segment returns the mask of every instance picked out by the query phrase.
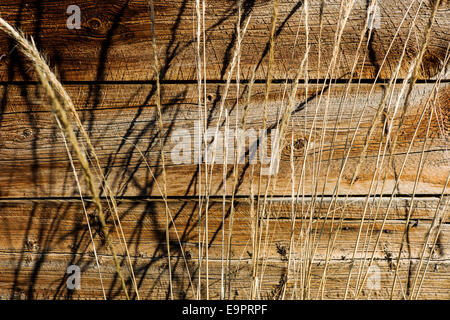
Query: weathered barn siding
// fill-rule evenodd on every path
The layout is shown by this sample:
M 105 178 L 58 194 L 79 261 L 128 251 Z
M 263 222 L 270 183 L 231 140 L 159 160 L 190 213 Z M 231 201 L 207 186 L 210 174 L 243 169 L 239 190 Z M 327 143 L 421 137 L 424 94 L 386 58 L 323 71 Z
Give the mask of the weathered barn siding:
M 282 151 L 278 175 L 260 178 L 262 187 L 269 182 L 267 208 L 261 220 L 263 249 L 259 254 L 261 298 L 278 299 L 286 287 L 286 298 L 343 298 L 350 271 L 349 298 L 353 298 L 362 263 L 366 272 L 370 258 L 381 269 L 381 290 L 362 290 L 360 298 L 389 298 L 398 258 L 400 274 L 392 297 L 400 299 L 416 293 L 424 275 L 418 299 L 450 299 L 450 226 L 446 221 L 450 186 L 446 185 L 450 167 L 448 135 L 450 122 L 450 93 L 448 73 L 436 80 L 444 66 L 450 39 L 449 8 L 445 0 L 438 11 L 424 60 L 403 125 L 399 128 L 400 115 L 372 120 L 397 64 L 413 20 L 417 16 L 391 99 L 395 102 L 423 40 L 431 9 L 428 0 L 420 7 L 415 1 L 402 25 L 402 21 L 411 1 L 379 1 L 383 23 L 369 39 L 364 35 L 362 45 L 367 52 L 358 59 L 354 75 L 350 77 L 366 16 L 366 1 L 357 1 L 344 30 L 338 63 L 331 75 L 328 71 L 339 14 L 339 0 L 315 1 L 310 1 L 308 83 L 304 74 L 295 99 L 296 107 L 285 137 L 294 141 L 295 151 L 286 146 Z M 5 0 L 0 3 L 0 16 L 30 35 L 57 70 L 93 142 L 105 176 L 117 197 L 119 214 L 142 298 L 170 298 L 165 228 L 166 216 L 161 186 L 163 182 L 157 115 L 149 7 L 147 0 L 109 1 L 76 0 L 82 11 L 82 29 L 68 31 L 66 8 L 75 1 L 33 1 Z M 15 44 L 0 32 L 0 298 L 103 298 L 83 208 L 64 142 L 29 63 L 14 48 Z M 221 251 L 229 236 L 229 216 L 223 227 L 222 214 L 230 212 L 233 189 L 233 165 L 228 164 L 225 180 L 223 164 L 213 166 L 208 227 L 198 231 L 198 197 L 205 194 L 204 182 L 199 177 L 198 164 L 176 164 L 170 154 L 183 128 L 193 136 L 199 113 L 194 29 L 195 1 L 159 1 L 155 2 L 158 51 L 161 69 L 163 118 L 168 207 L 173 219 L 169 232 L 174 298 L 196 298 L 199 273 L 203 298 L 207 290 L 210 298 L 220 298 L 222 269 L 230 286 L 227 298 L 248 299 L 252 277 L 252 224 L 255 220 L 250 198 L 256 193 L 259 166 L 239 165 L 230 259 Z M 257 65 L 247 116 L 247 129 L 262 129 L 272 4 L 269 0 L 244 1 L 240 20 L 251 19 L 241 46 L 239 81 L 235 73 L 224 104 L 233 130 L 236 117 L 242 117 L 251 71 Z M 236 43 L 237 1 L 206 1 L 206 69 L 209 127 L 225 122 L 219 108 Z M 301 16 L 303 1 L 280 1 L 272 74 L 275 80 L 268 96 L 267 127 L 276 127 L 286 87 L 284 79 L 292 78 L 305 52 L 305 21 Z M 105 288 L 110 298 L 124 298 L 115 269 L 88 197 L 86 208 L 93 226 Z M 310 291 L 303 296 L 294 275 L 287 272 L 290 261 L 300 267 L 306 258 L 294 250 L 306 241 L 302 223 L 310 223 L 318 238 L 311 266 Z M 385 122 L 400 134 L 392 161 L 377 165 L 379 148 L 386 145 Z M 82 267 L 82 290 L 71 291 L 66 288 L 66 268 L 74 263 Z M 292 191 L 297 191 L 306 145 L 308 150 L 298 207 L 292 224 Z M 199 269 L 199 237 L 208 237 L 208 280 L 205 260 Z M 351 182 L 371 125 L 375 128 L 353 186 Z M 386 179 L 371 187 L 372 178 L 378 167 Z M 421 115 L 431 100 L 441 113 Z M 382 64 L 398 26 L 400 33 Z M 399 185 L 394 189 L 399 169 L 405 164 Z M 117 236 L 113 241 L 119 253 L 125 255 Z M 348 163 L 340 176 L 341 161 L 348 155 Z M 294 248 L 289 252 L 292 233 L 296 235 Z M 319 288 L 327 265 L 323 293 Z M 292 182 L 292 157 L 297 167 Z M 355 136 L 350 152 L 347 142 Z M 338 183 L 338 199 L 333 197 Z M 129 275 L 123 258 L 124 273 Z M 110 211 L 107 220 L 113 225 Z M 353 252 L 358 239 L 361 245 Z M 236 106 L 236 95 L 242 98 Z M 423 166 L 417 178 L 419 163 Z

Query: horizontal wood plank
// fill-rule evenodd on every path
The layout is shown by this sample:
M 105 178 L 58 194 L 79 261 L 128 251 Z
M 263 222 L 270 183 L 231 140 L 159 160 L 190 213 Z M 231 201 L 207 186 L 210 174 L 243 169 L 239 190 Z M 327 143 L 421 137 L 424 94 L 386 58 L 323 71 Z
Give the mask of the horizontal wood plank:
M 0 298 L 5 299 L 102 299 L 103 295 L 99 279 L 97 267 L 94 258 L 73 254 L 68 255 L 56 254 L 31 254 L 24 256 L 17 254 L 8 254 L 2 253 L 0 261 L 1 270 L 0 287 Z M 167 259 L 140 259 L 135 265 L 136 278 L 139 284 L 138 290 L 142 299 L 166 299 L 170 298 L 167 264 Z M 450 263 L 432 261 L 428 266 L 419 296 L 420 299 L 449 299 Z M 188 261 L 188 266 L 174 259 L 172 272 L 174 299 L 195 299 L 198 280 L 198 265 L 196 260 Z M 324 288 L 324 299 L 343 299 L 351 264 L 346 261 L 331 261 L 327 267 L 327 276 Z M 286 273 L 286 262 L 266 262 L 264 275 L 261 280 L 261 287 L 259 291 L 261 299 L 279 299 Z M 251 262 L 243 260 L 231 262 L 231 292 L 230 299 L 250 299 Z M 365 286 L 361 290 L 360 299 L 385 299 L 389 299 L 394 273 L 387 261 L 375 261 L 374 263 L 380 270 L 381 290 L 371 290 Z M 101 256 L 102 277 L 107 297 L 112 298 L 125 298 L 118 282 L 112 260 L 110 256 Z M 410 290 L 417 267 L 417 262 L 401 261 L 400 272 L 393 298 L 402 299 Z M 219 299 L 221 288 L 221 263 L 212 261 L 209 265 L 209 291 L 211 299 Z M 312 279 L 308 298 L 316 299 L 320 298 L 319 287 L 324 268 L 324 261 L 314 263 L 311 271 Z M 81 266 L 81 290 L 68 290 L 66 286 L 67 277 L 66 269 L 73 264 Z M 295 278 L 287 282 L 287 297 L 299 299 L 302 293 L 297 282 L 297 289 L 293 289 Z M 350 282 L 348 298 L 353 298 L 358 276 L 356 267 Z M 201 289 L 202 297 L 206 297 L 206 281 L 202 272 Z M 190 269 L 191 281 L 187 275 L 186 267 Z M 420 279 L 424 273 L 422 268 L 419 274 Z M 129 292 L 133 292 L 129 281 Z M 366 266 L 363 272 L 368 272 Z
M 272 175 L 262 176 L 262 194 L 269 179 L 269 195 L 292 195 L 292 177 L 291 156 L 294 162 L 295 192 L 302 194 L 332 194 L 339 180 L 339 194 L 368 195 L 380 150 L 389 154 L 382 118 L 374 123 L 374 130 L 358 176 L 352 188 L 350 183 L 357 164 L 360 160 L 365 140 L 383 92 L 383 86 L 377 85 L 367 100 L 372 85 L 350 85 L 347 101 L 342 99 L 346 89 L 346 85 L 334 85 L 321 95 L 321 87 L 308 86 L 308 101 L 305 106 L 306 86 L 301 86 L 297 93 L 296 107 L 291 116 L 292 124 L 286 131 L 285 139 L 290 143 L 281 151 L 279 171 Z M 161 196 L 163 181 L 154 85 L 109 85 L 96 86 L 71 85 L 66 87 L 77 108 L 85 128 L 90 135 L 104 173 L 112 190 L 119 196 Z M 0 197 L 50 197 L 77 196 L 78 192 L 63 140 L 41 92 L 36 86 L 3 86 L 3 112 L 0 119 Z M 383 164 L 378 166 L 383 174 L 388 174 L 383 191 L 381 176 L 370 193 L 392 193 L 395 179 L 406 157 L 405 165 L 397 193 L 408 194 L 413 192 L 419 161 L 424 149 L 423 166 L 416 189 L 417 194 L 441 194 L 450 168 L 448 154 L 449 88 L 446 84 L 440 85 L 428 134 L 429 110 L 419 124 L 421 114 L 433 90 L 433 85 L 417 84 L 412 94 L 410 107 L 400 132 L 394 156 L 394 165 L 385 158 Z M 201 168 L 201 190 L 199 190 L 199 172 L 196 124 L 206 116 L 199 113 L 196 85 L 163 85 L 163 125 L 164 153 L 168 183 L 167 190 L 169 196 L 199 195 L 205 193 L 204 162 Z M 219 136 L 211 179 L 211 195 L 223 195 L 224 168 L 227 163 L 226 193 L 231 195 L 234 181 L 233 173 L 234 153 L 237 149 L 232 130 L 228 141 L 227 156 L 220 146 L 220 137 L 225 133 L 225 113 L 229 114 L 229 129 L 241 128 L 247 86 L 240 86 L 239 96 L 243 97 L 236 106 L 236 86 L 231 87 L 221 115 L 220 107 L 224 86 L 210 84 L 207 91 L 210 101 L 208 114 L 209 148 L 214 145 L 211 140 L 217 130 Z M 266 150 L 269 159 L 271 155 L 270 143 L 273 139 L 270 135 L 265 149 L 254 140 L 245 139 L 241 144 L 247 154 L 245 160 L 238 165 L 237 194 L 251 195 L 250 185 L 258 183 L 260 163 L 265 171 L 270 165 L 259 152 Z M 263 126 L 263 114 L 264 84 L 254 84 L 251 101 L 247 111 L 245 134 L 253 132 L 255 139 Z M 267 129 L 276 128 L 283 106 L 284 84 L 274 86 L 269 96 L 270 102 L 267 109 Z M 396 85 L 392 98 L 387 125 L 392 125 L 391 136 L 398 130 L 400 111 L 391 117 L 402 85 Z M 308 147 L 303 180 L 299 190 L 305 147 Z M 339 174 L 343 161 L 348 156 L 344 170 Z M 290 142 L 293 138 L 294 146 L 292 154 Z M 210 163 L 213 154 L 208 152 Z M 348 147 L 354 136 L 353 146 Z M 412 139 L 417 128 L 416 138 Z
M 76 2 L 81 10 L 81 29 L 68 29 L 66 10 L 74 1 L 31 1 L 7 0 L 0 3 L 0 14 L 9 22 L 35 38 L 37 44 L 57 69 L 62 79 L 67 81 L 144 80 L 154 79 L 150 13 L 147 0 L 120 1 L 114 0 L 104 1 L 80 0 Z M 366 34 L 361 41 L 365 53 L 359 55 L 355 76 L 372 80 L 380 69 L 382 78 L 389 78 L 399 60 L 410 29 L 414 30 L 406 46 L 406 54 L 401 69 L 400 77 L 405 77 L 422 41 L 431 10 L 428 0 L 421 7 L 415 1 L 408 12 L 409 2 L 379 1 L 380 24 L 374 30 L 370 40 Z M 331 60 L 339 18 L 339 0 L 326 1 L 322 9 L 320 0 L 309 1 L 309 78 L 349 78 L 367 15 L 367 1 L 356 1 L 343 33 L 335 70 L 329 75 L 328 70 Z M 195 2 L 174 0 L 155 1 L 156 33 L 162 80 L 196 80 L 196 19 Z M 206 79 L 226 79 L 237 41 L 235 30 L 239 15 L 236 1 L 215 1 L 206 1 L 205 16 L 206 56 Z M 282 0 L 280 4 L 275 33 L 274 65 L 272 73 L 275 78 L 282 79 L 293 76 L 305 52 L 306 34 L 302 1 Z M 258 66 L 256 78 L 266 80 L 268 64 L 268 53 L 272 8 L 271 0 L 245 1 L 240 16 L 242 23 L 247 17 L 251 19 L 241 46 L 240 79 L 249 79 L 253 67 Z M 438 12 L 425 58 L 422 78 L 433 78 L 442 68 L 449 40 L 448 8 L 444 3 Z M 0 33 L 0 81 L 35 79 L 28 62 L 17 56 L 13 43 Z M 397 28 L 400 32 L 393 42 L 394 35 Z M 387 55 L 387 61 L 382 66 L 382 60 Z M 387 51 L 393 40 L 392 50 Z
M 291 219 L 276 217 L 285 205 L 275 202 L 266 203 L 268 208 L 261 222 L 261 241 L 263 249 L 260 253 L 262 259 L 284 259 L 288 258 L 291 232 L 293 233 L 295 243 L 291 250 L 292 258 L 302 258 L 305 243 L 314 241 L 314 259 L 325 260 L 330 240 L 335 242 L 329 258 L 337 260 L 352 259 L 361 224 L 360 243 L 355 255 L 357 259 L 368 258 L 366 251 L 374 254 L 376 259 L 397 259 L 403 235 L 406 230 L 406 216 L 394 221 L 396 207 L 389 209 L 386 223 L 382 228 L 382 223 L 386 213 L 387 200 L 382 200 L 378 212 L 372 206 L 364 216 L 364 207 L 357 203 L 348 203 L 350 214 L 342 207 L 338 207 L 326 217 L 327 210 L 325 202 L 323 208 L 303 213 L 298 208 L 294 214 L 298 216 L 293 225 Z M 5 201 L 0 203 L 1 216 L 0 237 L 0 252 L 18 253 L 24 251 L 38 253 L 68 254 L 72 252 L 87 254 L 92 253 L 92 247 L 85 216 L 80 202 L 54 201 Z M 237 201 L 231 227 L 230 224 L 230 203 L 223 204 L 219 202 L 209 204 L 207 213 L 203 202 L 201 223 L 202 237 L 205 230 L 206 214 L 208 219 L 209 260 L 224 260 L 222 249 L 228 247 L 228 235 L 232 232 L 231 259 L 251 258 L 252 254 L 252 233 L 256 225 L 255 218 L 248 203 Z M 130 253 L 135 257 L 167 256 L 165 235 L 166 219 L 164 203 L 159 201 L 135 202 L 127 202 L 119 204 L 121 225 Z M 199 204 L 192 201 L 169 201 L 170 238 L 171 254 L 182 258 L 187 255 L 194 257 L 198 256 L 199 226 Z M 419 259 L 429 233 L 432 240 L 438 227 L 437 223 L 445 216 L 442 206 L 432 214 L 432 220 L 418 218 L 424 213 L 431 217 L 423 207 L 424 203 L 426 208 L 436 207 L 436 200 L 421 201 L 413 209 L 401 257 L 405 259 Z M 449 260 L 450 226 L 444 223 L 435 250 L 432 254 L 434 260 Z M 103 242 L 103 234 L 96 218 L 94 207 L 88 203 L 87 211 L 95 236 L 97 246 L 102 254 L 109 254 Z M 109 223 L 112 228 L 113 241 L 118 251 L 122 252 L 121 245 L 113 223 L 110 209 L 107 209 Z M 302 204 L 306 208 L 311 208 L 312 202 Z M 425 252 L 430 255 L 431 242 Z M 375 247 L 376 239 L 380 234 L 379 244 Z M 340 216 L 345 219 L 340 227 Z M 396 200 L 395 206 L 402 201 Z
M 20 299 L 68 299 L 101 299 L 103 295 L 93 252 L 80 200 L 34 200 L 21 201 L 1 200 L 0 205 L 0 298 L 5 299 L 15 298 Z M 147 299 L 168 299 L 169 278 L 164 231 L 165 227 L 164 203 L 160 201 L 125 201 L 119 201 L 119 211 L 141 297 Z M 170 229 L 172 278 L 175 298 L 194 298 L 199 275 L 197 205 L 194 201 L 171 200 L 168 205 L 175 220 Z M 288 203 L 280 202 L 272 204 L 262 225 L 264 229 L 268 223 L 267 236 L 263 235 L 262 240 L 265 245 L 258 258 L 260 289 L 260 297 L 264 299 L 277 299 L 286 280 L 289 252 L 288 247 L 290 227 L 290 221 L 276 216 Z M 352 261 L 354 266 L 350 283 L 349 299 L 354 295 L 361 262 L 366 273 L 370 256 L 359 250 L 353 262 L 352 254 L 362 211 L 361 203 L 349 203 L 349 220 L 345 221 L 327 265 L 327 273 L 324 291 L 324 299 L 342 299 Z M 251 237 L 251 216 L 248 202 L 237 201 L 234 223 L 230 264 L 231 289 L 231 299 L 249 299 L 252 260 Z M 417 218 L 424 218 L 416 224 L 410 226 L 399 265 L 399 279 L 393 296 L 398 299 L 409 293 L 428 232 L 436 230 L 436 225 L 430 229 L 436 208 L 437 200 L 420 200 L 412 213 L 413 222 Z M 390 210 L 389 219 L 386 224 L 374 256 L 374 264 L 380 272 L 381 288 L 370 293 L 371 299 L 385 299 L 389 297 L 396 266 L 400 240 L 405 228 L 405 218 L 396 210 Z M 419 299 L 448 299 L 449 271 L 450 266 L 448 245 L 450 234 L 449 224 L 444 224 L 433 254 L 427 246 L 421 269 L 419 280 L 423 274 L 427 259 L 432 253 L 431 262 L 428 266 Z M 228 277 L 227 261 L 222 271 L 221 237 L 222 203 L 216 201 L 209 207 L 209 235 L 210 241 L 208 266 L 210 298 L 219 299 L 222 273 Z M 116 274 L 113 262 L 99 234 L 92 205 L 88 201 L 86 205 L 92 224 L 104 286 L 109 298 L 124 298 Z M 330 235 L 330 223 L 327 222 L 312 264 L 309 298 L 318 298 L 320 282 L 324 271 L 326 247 Z M 65 270 L 71 265 L 81 266 L 81 290 L 69 291 L 66 286 L 67 275 Z M 287 284 L 287 293 L 295 292 L 295 298 L 301 297 L 299 274 L 289 273 Z M 305 253 L 298 249 L 305 241 L 299 238 L 298 224 L 295 231 L 297 248 L 290 258 L 298 267 Z M 380 222 L 365 220 L 360 246 L 368 239 L 364 237 L 366 229 L 374 227 L 372 244 L 380 230 Z M 201 270 L 202 296 L 206 295 L 206 263 L 203 259 Z M 118 240 L 114 239 L 115 246 L 123 260 L 123 270 L 127 279 L 130 275 L 125 266 L 126 262 Z M 368 297 L 370 290 L 364 286 L 360 298 L 364 299 Z M 321 226 L 324 217 L 313 224 Z M 324 215 L 318 209 L 315 213 L 319 217 Z M 386 207 L 387 201 L 382 201 L 381 208 Z M 128 279 L 128 290 L 132 291 L 131 285 Z M 369 253 L 375 249 L 369 245 Z M 181 240 L 179 243 L 175 228 Z M 394 205 L 401 203 L 399 198 Z M 181 255 L 180 244 L 184 250 Z

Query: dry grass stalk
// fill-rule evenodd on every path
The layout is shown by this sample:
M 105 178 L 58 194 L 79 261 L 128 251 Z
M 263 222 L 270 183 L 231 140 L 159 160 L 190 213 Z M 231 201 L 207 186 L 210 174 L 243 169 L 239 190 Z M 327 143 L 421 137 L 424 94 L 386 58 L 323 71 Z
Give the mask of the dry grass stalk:
M 410 69 L 409 75 L 409 84 L 407 93 L 405 98 L 398 127 L 401 128 L 403 124 L 406 113 L 410 105 L 410 97 L 419 75 L 419 71 L 422 64 L 423 57 L 429 42 L 431 31 L 439 5 L 439 1 L 436 1 L 432 9 L 425 32 L 424 42 Z M 375 242 L 375 247 L 377 246 L 381 237 L 381 232 L 384 228 L 387 219 L 388 213 L 394 197 L 393 193 L 390 198 L 382 224 L 380 233 Z M 396 144 L 400 131 L 401 130 L 396 130 L 394 137 L 390 146 L 390 151 L 388 163 L 391 163 L 394 155 Z M 357 299 L 368 276 L 368 271 L 364 277 L 360 286 L 356 294 Z M 387 180 L 386 178 L 387 172 L 384 173 L 382 190 L 384 190 L 385 184 Z M 375 252 L 373 252 L 370 259 L 369 268 L 373 262 Z M 399 179 L 398 177 L 395 182 L 394 190 L 398 189 Z M 406 159 L 405 160 L 402 165 L 402 167 L 398 175 L 400 177 L 404 168 Z
M 50 103 L 51 111 L 61 125 L 64 134 L 70 143 L 81 166 L 84 177 L 96 208 L 98 217 L 109 249 L 113 257 L 118 275 L 121 280 L 121 285 L 128 300 L 129 296 L 121 269 L 120 264 L 110 237 L 108 226 L 107 226 L 101 202 L 95 183 L 95 178 L 91 171 L 85 152 L 80 146 L 72 127 L 66 111 L 60 101 L 60 99 L 67 105 L 73 105 L 70 98 L 60 84 L 55 90 L 54 83 L 60 83 L 55 75 L 37 49 L 33 40 L 27 40 L 25 36 L 15 29 L 0 17 L 0 29 L 4 31 L 7 35 L 16 41 L 22 54 L 32 62 L 38 76 L 40 82 L 44 89 Z
M 162 169 L 163 181 L 163 187 L 164 197 L 167 197 L 167 180 L 165 166 L 165 155 L 164 151 L 163 126 L 162 118 L 161 101 L 161 87 L 160 82 L 159 63 L 158 59 L 156 38 L 155 27 L 155 14 L 153 0 L 150 0 L 151 18 L 152 45 L 154 60 L 154 68 L 156 80 L 156 99 L 158 116 L 159 132 L 160 149 L 161 153 Z M 169 214 L 167 206 L 165 207 L 166 219 L 166 240 L 168 259 L 169 284 L 170 290 L 170 296 L 173 301 L 173 291 L 171 259 L 170 248 L 169 223 L 170 223 Z
M 99 278 L 102 290 L 102 293 L 105 300 L 107 299 L 105 290 L 102 277 L 100 265 L 99 261 L 96 247 L 90 222 L 89 223 L 89 218 L 83 197 L 82 189 L 73 159 L 67 143 L 67 140 L 64 134 L 64 130 L 58 118 L 55 118 L 59 127 L 61 131 L 61 135 L 63 139 L 67 153 L 77 185 L 77 187 L 82 204 L 83 210 L 87 224 L 90 237 L 93 248 L 93 251 L 96 262 L 99 275 Z

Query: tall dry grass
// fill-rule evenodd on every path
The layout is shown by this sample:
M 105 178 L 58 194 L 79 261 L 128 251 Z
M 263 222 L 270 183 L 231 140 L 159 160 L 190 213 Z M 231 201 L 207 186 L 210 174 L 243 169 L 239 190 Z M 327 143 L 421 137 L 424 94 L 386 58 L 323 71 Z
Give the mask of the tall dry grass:
M 333 46 L 323 83 L 311 84 L 309 76 L 312 40 L 310 35 L 311 1 L 305 0 L 300 13 L 299 23 L 289 65 L 294 65 L 286 74 L 276 125 L 280 133 L 275 144 L 278 158 L 286 147 L 290 145 L 290 196 L 284 199 L 290 201 L 290 231 L 286 257 L 286 272 L 274 297 L 282 299 L 325 299 L 329 266 L 345 221 L 347 206 L 352 203 L 351 192 L 361 171 L 371 142 L 381 120 L 384 134 L 379 140 L 376 158 L 376 169 L 370 180 L 369 192 L 365 197 L 362 215 L 352 253 L 350 266 L 345 287 L 344 298 L 359 299 L 369 276 L 369 271 L 374 262 L 376 249 L 369 251 L 370 246 L 377 248 L 403 173 L 422 122 L 427 119 L 425 140 L 422 146 L 408 212 L 397 257 L 390 294 L 391 299 L 399 283 L 404 299 L 418 299 L 432 256 L 425 254 L 430 245 L 434 248 L 448 214 L 448 198 L 445 193 L 450 177 L 450 173 L 443 188 L 435 215 L 445 214 L 434 224 L 435 232 L 428 232 L 414 276 L 411 293 L 407 297 L 400 280 L 400 260 L 410 222 L 418 184 L 423 168 L 432 119 L 437 116 L 436 101 L 440 82 L 444 76 L 444 69 L 439 75 L 423 109 L 399 170 L 395 170 L 395 186 L 383 215 L 381 208 L 383 194 L 375 204 L 376 190 L 386 190 L 387 167 L 393 163 L 400 133 L 411 104 L 411 96 L 423 65 L 422 61 L 428 47 L 439 1 L 433 3 L 427 25 L 423 31 L 424 38 L 397 93 L 396 88 L 400 72 L 404 68 L 408 47 L 423 0 L 412 0 L 394 34 L 368 93 L 363 96 L 361 85 L 363 71 L 368 59 L 369 43 L 373 31 L 367 15 L 360 33 L 357 48 L 335 121 L 329 123 L 331 96 L 337 89 L 336 80 L 342 56 L 342 41 L 357 0 L 341 0 Z M 59 81 L 37 49 L 35 44 L 0 18 L 0 28 L 18 43 L 22 53 L 32 62 L 58 125 L 68 143 L 67 150 L 82 198 L 82 192 L 70 148 L 81 166 L 82 174 L 92 198 L 125 295 L 129 299 L 126 281 L 112 241 L 98 189 L 100 182 L 104 184 L 110 207 L 115 214 L 113 221 L 118 227 L 117 236 L 125 250 L 134 291 L 139 299 L 139 292 L 119 217 L 117 204 L 104 176 L 93 145 L 78 116 L 75 106 Z M 193 298 L 211 298 L 209 259 L 209 224 L 215 151 L 198 166 L 198 269 L 195 280 L 188 267 L 183 247 L 167 199 L 167 180 L 165 156 L 163 109 L 154 2 L 150 0 L 153 65 L 156 81 L 156 98 L 162 178 L 160 185 L 143 153 L 136 147 L 152 176 L 165 204 L 165 236 L 167 255 L 170 299 L 175 298 L 171 259 L 170 227 L 174 228 L 182 253 Z M 273 206 L 275 197 L 269 192 L 277 185 L 278 177 L 269 176 L 264 184 L 261 165 L 258 169 L 251 167 L 249 197 L 250 210 L 248 219 L 251 233 L 251 279 L 246 289 L 250 299 L 263 299 L 263 286 L 268 264 L 267 249 L 277 239 L 269 231 L 276 223 L 277 209 Z M 236 2 L 237 12 L 235 31 L 236 41 L 220 99 L 214 141 L 218 141 L 219 129 L 229 130 L 234 116 L 234 127 L 245 131 L 252 102 L 257 66 L 252 69 L 251 76 L 245 88 L 246 96 L 240 99 L 241 71 L 241 46 L 253 21 L 251 15 L 241 22 L 243 1 Z M 228 162 L 223 169 L 220 299 L 232 299 L 233 222 L 236 208 L 241 140 L 235 135 L 235 150 L 224 150 L 226 160 L 230 153 L 235 155 L 231 173 L 231 193 L 228 189 Z M 207 97 L 207 51 L 206 16 L 207 2 L 196 0 L 195 7 L 193 36 L 195 43 L 198 118 L 203 124 L 201 136 L 207 136 L 209 103 Z M 362 126 L 365 113 L 356 114 L 358 97 L 364 97 L 363 111 L 368 108 L 382 70 L 408 16 L 413 17 L 398 60 L 365 134 L 362 145 L 356 146 L 358 135 L 362 135 Z M 268 110 L 273 83 L 274 54 L 277 43 L 276 31 L 278 26 L 279 4 L 277 0 L 272 0 L 271 23 L 269 29 L 269 45 L 261 121 L 264 132 L 269 128 Z M 331 174 L 331 167 L 339 124 L 347 107 L 351 112 L 341 165 L 338 170 L 337 181 L 324 215 L 318 216 L 325 205 L 325 189 Z M 319 246 L 322 242 L 326 223 L 330 223 L 330 235 L 326 242 L 326 252 L 323 269 L 319 280 L 312 279 Z M 298 92 L 301 79 L 305 80 L 305 113 L 313 114 L 311 121 L 300 123 L 292 117 L 299 102 Z M 350 180 L 350 190 L 343 194 L 340 188 L 351 154 L 356 148 L 360 148 L 359 159 Z M 321 43 L 324 30 L 323 12 L 327 4 L 321 0 L 320 7 L 317 70 L 321 69 L 323 62 Z M 294 136 L 298 127 L 306 140 L 302 156 L 296 160 L 294 156 Z M 236 80 L 236 109 L 232 115 L 225 104 L 231 92 L 233 76 Z M 307 173 L 311 175 L 313 194 L 306 194 L 305 187 Z M 307 102 L 311 90 L 319 92 L 314 102 Z M 331 153 L 325 150 L 327 134 L 331 136 Z M 75 136 L 73 126 L 82 131 L 83 143 Z M 299 49 L 304 54 L 298 63 L 292 58 Z M 307 41 L 301 45 L 297 40 L 301 29 Z M 204 138 L 199 149 L 208 150 L 210 143 Z M 375 232 L 375 224 L 381 214 L 381 228 Z M 93 236 L 86 216 L 94 251 L 97 258 Z M 92 152 L 94 159 L 89 162 L 85 149 Z M 362 251 L 365 257 L 357 262 L 356 255 Z M 338 207 L 338 198 L 344 198 L 343 207 Z M 374 6 L 378 0 L 370 0 L 369 7 Z M 419 6 L 414 13 L 412 5 L 417 2 Z M 319 287 L 314 295 L 314 280 Z M 312 140 L 318 141 L 318 146 L 312 147 Z M 351 289 L 351 283 L 356 277 L 356 285 Z M 444 66 L 448 65 L 448 49 Z M 97 260 L 100 282 L 102 276 Z M 394 118 L 400 119 L 394 128 Z M 369 209 L 371 203 L 375 205 L 375 210 Z M 324 180 L 319 178 L 325 170 Z M 261 143 L 265 146 L 264 134 Z M 356 87 L 356 94 L 350 91 Z

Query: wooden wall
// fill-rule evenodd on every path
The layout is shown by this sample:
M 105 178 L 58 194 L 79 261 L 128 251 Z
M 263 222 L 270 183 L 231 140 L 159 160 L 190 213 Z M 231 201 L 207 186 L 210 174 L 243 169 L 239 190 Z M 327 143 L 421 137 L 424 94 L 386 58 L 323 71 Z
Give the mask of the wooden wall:
M 301 297 L 289 261 L 302 265 L 302 250 L 288 250 L 293 230 L 298 249 L 307 241 L 302 224 L 311 221 L 311 230 L 322 231 L 311 266 L 311 283 L 308 298 L 343 298 L 350 271 L 349 298 L 354 298 L 360 264 L 364 261 L 366 270 L 371 253 L 381 272 L 381 290 L 362 290 L 361 298 L 389 298 L 398 258 L 399 275 L 393 296 L 402 299 L 418 289 L 412 285 L 419 265 L 418 276 L 424 276 L 418 299 L 450 299 L 450 226 L 446 221 L 448 203 L 450 92 L 446 61 L 450 41 L 449 6 L 444 0 L 439 8 L 404 122 L 400 128 L 400 113 L 392 114 L 396 100 L 403 106 L 402 84 L 423 42 L 432 4 L 426 0 L 422 6 L 412 1 L 379 1 L 382 25 L 368 38 L 362 31 L 366 17 L 367 1 L 356 1 L 344 30 L 336 66 L 330 76 L 329 69 L 338 25 L 340 0 L 309 0 L 309 71 L 303 73 L 295 98 L 296 105 L 286 137 L 294 141 L 295 151 L 288 145 L 281 152 L 280 168 L 276 176 L 262 176 L 263 187 L 270 180 L 266 214 L 261 217 L 263 250 L 260 257 L 260 298 L 278 299 L 286 286 L 286 297 Z M 0 16 L 34 38 L 63 82 L 94 145 L 107 180 L 116 195 L 121 221 L 142 299 L 170 298 L 165 209 L 161 188 L 164 183 L 160 148 L 149 2 L 145 0 L 76 1 L 82 12 L 82 29 L 68 30 L 66 8 L 75 1 L 5 0 L 0 3 Z M 0 298 L 102 298 L 102 292 L 83 209 L 64 142 L 30 64 L 15 48 L 15 42 L 0 34 Z M 230 230 L 222 225 L 223 212 L 229 213 L 233 194 L 233 165 L 227 167 L 214 165 L 211 177 L 211 200 L 208 207 L 208 278 L 205 260 L 199 268 L 199 238 L 205 237 L 205 227 L 198 225 L 199 197 L 204 195 L 205 186 L 196 164 L 175 164 L 171 155 L 182 128 L 194 136 L 195 123 L 199 118 L 195 30 L 196 16 L 194 0 L 155 0 L 155 20 L 162 89 L 163 120 L 168 207 L 172 217 L 169 233 L 174 298 L 196 298 L 200 276 L 201 297 L 220 298 L 222 264 L 227 265 L 227 298 L 248 299 L 252 277 L 252 197 L 255 193 L 260 165 L 239 165 L 230 259 L 223 258 L 222 241 L 227 241 Z M 272 2 L 267 0 L 244 1 L 240 21 L 251 19 L 241 45 L 239 72 L 234 72 L 224 107 L 228 112 L 231 128 L 235 128 L 235 119 L 241 120 L 253 68 L 257 66 L 247 117 L 247 129 L 261 130 L 267 74 Z M 239 15 L 236 1 L 207 0 L 205 9 L 207 117 L 211 129 L 225 120 L 220 108 L 237 39 L 235 30 Z M 275 30 L 274 60 L 267 112 L 267 126 L 276 128 L 285 92 L 285 79 L 292 79 L 305 53 L 306 38 L 303 1 L 282 0 Z M 395 82 L 387 122 L 399 136 L 392 163 L 377 164 L 380 146 L 388 145 L 383 119 L 372 120 L 405 47 L 405 53 Z M 87 196 L 87 211 L 94 229 L 104 285 L 109 298 L 123 298 L 115 267 L 95 217 L 95 210 Z M 66 268 L 74 263 L 82 268 L 82 289 L 73 291 L 66 289 Z M 292 225 L 292 192 L 303 175 L 301 199 Z M 371 187 L 372 178 L 377 169 L 387 178 Z M 367 143 L 367 154 L 361 155 L 371 125 L 375 129 Z M 351 179 L 361 158 L 361 170 L 352 186 Z M 318 288 L 327 265 L 323 296 Z M 115 237 L 115 247 L 123 255 L 120 241 Z M 361 33 L 363 54 L 357 56 Z M 341 174 L 342 159 L 349 158 Z M 330 254 L 329 244 L 335 237 L 335 244 Z M 296 166 L 292 182 L 292 158 Z M 123 256 L 123 271 L 129 276 Z M 353 148 L 347 144 L 354 135 Z M 361 247 L 353 252 L 359 238 Z M 333 198 L 337 185 L 339 198 Z M 305 157 L 305 170 L 300 166 Z

